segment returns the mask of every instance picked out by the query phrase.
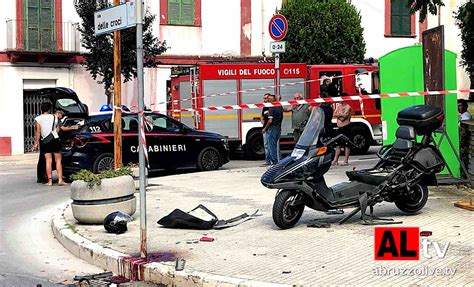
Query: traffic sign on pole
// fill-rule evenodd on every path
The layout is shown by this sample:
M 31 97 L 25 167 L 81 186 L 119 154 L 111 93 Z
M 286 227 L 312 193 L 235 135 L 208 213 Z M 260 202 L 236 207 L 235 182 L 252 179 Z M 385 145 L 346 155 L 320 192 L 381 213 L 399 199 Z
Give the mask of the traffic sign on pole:
M 272 39 L 276 41 L 278 41 L 282 40 L 286 36 L 288 29 L 288 23 L 285 17 L 286 16 L 284 16 L 280 14 L 275 14 L 271 19 L 269 23 L 269 33 Z

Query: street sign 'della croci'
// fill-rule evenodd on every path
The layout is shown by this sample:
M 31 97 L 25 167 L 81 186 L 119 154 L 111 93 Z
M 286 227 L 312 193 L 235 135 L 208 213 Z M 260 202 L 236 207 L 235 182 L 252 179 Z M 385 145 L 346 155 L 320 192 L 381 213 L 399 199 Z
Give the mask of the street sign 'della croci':
M 119 5 L 104 9 L 94 12 L 94 18 L 95 34 L 99 35 L 112 32 L 118 30 L 123 29 L 128 27 L 128 21 L 127 6 L 124 2 L 124 4 Z

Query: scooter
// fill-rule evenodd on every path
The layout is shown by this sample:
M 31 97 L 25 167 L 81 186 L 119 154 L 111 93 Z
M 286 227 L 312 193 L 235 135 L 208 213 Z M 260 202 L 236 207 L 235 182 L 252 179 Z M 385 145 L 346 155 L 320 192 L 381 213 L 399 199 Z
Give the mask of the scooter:
M 376 153 L 380 160 L 372 169 L 345 172 L 350 180 L 328 187 L 323 176 L 329 169 L 335 154 L 335 146 L 349 140 L 342 134 L 325 141 L 321 141 L 320 136 L 323 129 L 324 119 L 323 111 L 317 107 L 313 109 L 305 128 L 291 155 L 283 159 L 277 164 L 269 168 L 261 177 L 261 183 L 267 188 L 278 189 L 273 206 L 273 220 L 280 229 L 292 228 L 300 219 L 306 206 L 312 209 L 325 212 L 336 212 L 346 208 L 356 208 L 338 223 L 343 223 L 360 211 L 364 224 L 379 224 L 390 219 L 377 218 L 373 214 L 373 206 L 383 201 L 392 202 L 402 211 L 411 214 L 416 213 L 424 207 L 428 198 L 428 185 L 437 185 L 436 174 L 445 168 L 445 162 L 432 137 L 433 132 L 442 125 L 444 118 L 442 110 L 436 107 L 424 105 L 418 105 L 401 110 L 397 116 L 398 127 L 395 142 L 391 145 L 384 146 Z M 422 140 L 417 142 L 416 135 L 422 136 Z M 365 214 L 368 206 L 371 214 Z

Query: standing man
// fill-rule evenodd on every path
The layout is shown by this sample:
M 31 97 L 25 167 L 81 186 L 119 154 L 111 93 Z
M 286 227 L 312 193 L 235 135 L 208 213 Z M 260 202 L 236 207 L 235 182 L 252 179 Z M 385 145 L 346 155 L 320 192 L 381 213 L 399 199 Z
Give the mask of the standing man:
M 291 107 L 283 108 L 284 112 L 292 112 L 292 117 L 291 115 L 292 123 L 293 135 L 295 143 L 297 143 L 305 127 L 307 121 L 311 112 L 308 104 L 300 104 L 299 105 L 289 106 Z M 302 100 L 303 98 L 300 93 L 294 93 L 294 100 Z
M 279 154 L 279 150 L 278 143 L 280 137 L 281 131 L 281 126 L 283 118 L 283 108 L 280 106 L 276 107 L 270 107 L 268 110 L 268 120 L 267 124 L 263 127 L 262 133 L 266 134 L 269 152 L 270 156 L 269 157 L 270 163 L 273 165 L 278 163 Z M 274 102 L 276 98 L 273 94 L 268 97 L 268 102 Z
M 263 141 L 265 154 L 265 163 L 261 166 L 267 166 L 271 165 L 270 156 L 270 152 L 268 146 L 268 141 L 267 134 L 262 130 Z M 264 129 L 267 124 L 268 120 L 268 112 L 269 108 L 268 107 L 264 107 L 261 114 L 260 121 Z M 269 101 L 269 97 L 272 94 L 266 93 L 263 98 L 263 102 L 266 103 L 270 102 Z
M 349 138 L 350 138 L 350 124 L 352 112 L 352 108 L 347 101 L 343 101 L 336 109 L 334 113 L 334 116 L 337 120 L 338 134 L 342 134 Z M 345 161 L 340 165 L 348 165 L 348 162 L 350 153 L 350 149 L 349 142 L 346 142 L 344 147 L 345 153 Z M 334 165 L 338 165 L 338 161 L 341 151 L 340 144 L 336 148 L 335 157 L 332 163 Z M 347 96 L 347 93 L 342 93 L 341 96 Z

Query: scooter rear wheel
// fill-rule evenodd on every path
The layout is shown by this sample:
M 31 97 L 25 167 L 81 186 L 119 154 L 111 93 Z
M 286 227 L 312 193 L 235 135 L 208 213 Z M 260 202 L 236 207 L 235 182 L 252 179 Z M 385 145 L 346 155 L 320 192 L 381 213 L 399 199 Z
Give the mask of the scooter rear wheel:
M 404 193 L 404 195 L 396 200 L 395 201 L 395 205 L 402 211 L 406 213 L 413 213 L 417 212 L 422 209 L 425 205 L 428 199 L 428 189 L 426 185 L 419 183 L 412 187 L 409 193 Z
M 300 201 L 302 194 L 294 190 L 281 190 L 277 195 L 274 202 L 273 209 L 272 213 L 274 222 L 279 228 L 284 229 L 292 228 L 299 220 L 303 213 L 305 205 L 301 203 L 296 205 L 294 205 L 295 202 Z

